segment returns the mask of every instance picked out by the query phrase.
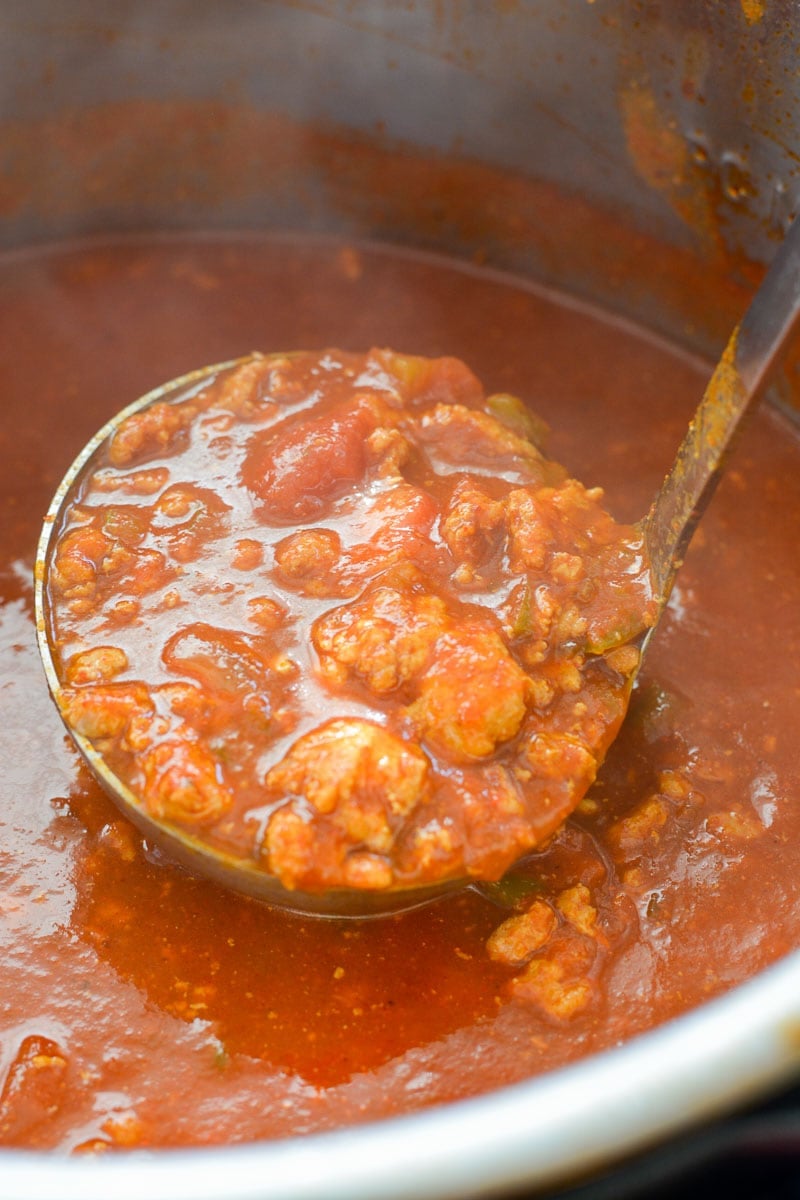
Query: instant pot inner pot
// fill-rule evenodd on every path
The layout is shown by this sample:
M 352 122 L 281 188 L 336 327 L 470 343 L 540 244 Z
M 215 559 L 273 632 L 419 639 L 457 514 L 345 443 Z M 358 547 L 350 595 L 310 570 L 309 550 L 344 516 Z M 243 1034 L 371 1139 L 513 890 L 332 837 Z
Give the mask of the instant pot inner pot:
M 43 0 L 35 0 L 23 13 L 11 5 L 0 17 L 3 39 L 0 245 L 15 246 L 86 233 L 211 228 L 298 229 L 382 239 L 453 253 L 517 271 L 630 316 L 705 352 L 715 352 L 740 308 L 735 286 L 752 284 L 735 259 L 764 260 L 794 211 L 797 139 L 791 4 L 742 4 L 712 15 L 698 0 L 644 5 L 633 14 L 623 2 L 574 8 L 550 1 L 511 10 L 498 3 L 467 11 L 458 5 L 325 4 L 311 11 L 278 2 L 193 5 L 134 5 L 102 18 L 89 0 L 77 0 L 67 17 Z M 681 262 L 653 273 L 633 269 L 647 252 L 649 236 L 674 248 Z M 608 217 L 602 240 L 586 217 L 584 203 Z M 501 187 L 487 167 L 513 172 Z
M 704 374 L 700 356 L 716 355 L 796 206 L 796 39 L 790 3 L 736 3 L 711 11 L 704 3 L 465 5 L 181 3 L 122 5 L 107 13 L 82 0 L 64 7 L 34 0 L 0 12 L 0 244 L 6 253 L 3 301 L 14 320 L 13 281 L 25 277 L 29 303 L 42 294 L 26 263 L 42 260 L 56 285 L 47 302 L 64 317 L 60 336 L 68 347 L 70 296 L 96 289 L 125 311 L 124 258 L 135 290 L 136 261 L 170 265 L 174 304 L 181 304 L 187 269 L 204 304 L 227 272 L 250 270 L 250 298 L 261 260 L 279 281 L 281 244 L 295 262 L 309 236 L 343 278 L 361 270 L 378 281 L 394 249 L 407 251 L 429 281 L 413 303 L 428 303 L 445 267 L 416 253 L 448 254 L 464 265 L 463 289 L 443 288 L 440 306 L 466 302 L 476 268 L 508 272 L 637 324 L 681 349 L 684 407 Z M 747 984 L 619 1049 L 487 1096 L 335 1133 L 231 1148 L 60 1161 L 50 1153 L 9 1148 L 0 1155 L 0 1192 L 7 1197 L 192 1197 L 465 1195 L 525 1184 L 544 1186 L 573 1177 L 770 1087 L 796 1066 L 800 966 L 791 955 Z M 172 375 L 251 345 L 169 352 L 171 310 L 166 303 L 150 341 L 133 356 L 119 321 L 109 323 L 141 392 L 154 384 L 146 358 Z M 48 433 L 49 443 L 64 443 L 63 469 L 89 430 L 78 386 Z M 797 371 L 791 356 L 774 397 L 791 411 Z M 0 1087 L 0 1113 L 12 1111 L 19 1072 L 8 1071 Z M 209 1037 L 209 1071 L 225 1072 L 227 1050 Z M 536 289 L 519 312 L 545 311 L 550 300 Z M 431 962 L 450 953 L 442 932 L 431 935 Z M 39 454 L 40 435 L 21 434 L 23 453 Z M 150 1045 L 142 1032 L 141 1054 L 169 1055 L 169 1044 Z M 96 925 L 112 940 L 113 914 L 98 912 Z M 58 1052 L 30 1043 L 28 1054 L 55 1061 Z M 430 346 L 398 348 L 448 353 L 429 329 Z M 587 359 L 583 383 L 604 392 Z M 763 926 L 764 963 L 778 957 Z M 678 433 L 685 414 L 659 415 Z M 203 1022 L 202 994 L 185 998 Z M 210 259 L 194 253 L 212 233 Z M 174 1037 L 181 1038 L 188 1015 L 180 1013 Z M 25 584 L 14 601 L 25 612 Z M 213 320 L 196 323 L 213 337 Z M 13 387 L 29 375 L 9 372 Z

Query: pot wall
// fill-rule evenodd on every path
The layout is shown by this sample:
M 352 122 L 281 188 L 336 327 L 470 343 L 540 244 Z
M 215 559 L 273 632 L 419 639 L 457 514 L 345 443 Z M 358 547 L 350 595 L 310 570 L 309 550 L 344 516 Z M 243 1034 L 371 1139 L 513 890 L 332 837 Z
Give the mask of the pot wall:
M 62 5 L 34 0 L 4 5 L 0 17 L 0 246 L 107 230 L 209 226 L 315 228 L 437 246 L 506 265 L 626 311 L 708 349 L 726 332 L 728 312 L 703 324 L 711 306 L 700 305 L 686 330 L 686 291 L 655 278 L 636 296 L 618 286 L 629 254 L 641 259 L 644 238 L 655 235 L 681 251 L 681 270 L 749 283 L 730 261 L 730 250 L 763 260 L 793 211 L 800 135 L 794 115 L 797 105 L 795 3 L 755 0 L 712 6 L 699 0 L 651 2 L 548 0 L 533 4 L 402 4 L 328 0 L 312 5 L 244 0 L 97 5 L 88 0 Z M 610 234 L 604 247 L 585 241 L 582 205 L 586 200 L 607 210 Z M 506 166 L 517 179 L 502 195 L 487 193 L 480 165 Z M 397 173 L 397 148 L 405 152 L 405 170 Z

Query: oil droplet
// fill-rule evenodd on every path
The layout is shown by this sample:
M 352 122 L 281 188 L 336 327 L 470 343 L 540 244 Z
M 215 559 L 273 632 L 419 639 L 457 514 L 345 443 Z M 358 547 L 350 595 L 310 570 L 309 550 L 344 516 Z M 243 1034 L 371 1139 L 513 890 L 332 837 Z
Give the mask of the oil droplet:
M 695 165 L 704 168 L 709 166 L 711 155 L 709 143 L 705 134 L 699 130 L 691 130 L 684 134 L 685 139 L 690 149 L 691 159 Z
M 747 24 L 751 26 L 761 21 L 765 17 L 766 4 L 765 0 L 740 0 L 742 10 Z
M 730 201 L 737 204 L 756 194 L 751 175 L 742 156 L 735 152 L 729 151 L 722 154 L 720 160 L 720 181 L 723 192 Z

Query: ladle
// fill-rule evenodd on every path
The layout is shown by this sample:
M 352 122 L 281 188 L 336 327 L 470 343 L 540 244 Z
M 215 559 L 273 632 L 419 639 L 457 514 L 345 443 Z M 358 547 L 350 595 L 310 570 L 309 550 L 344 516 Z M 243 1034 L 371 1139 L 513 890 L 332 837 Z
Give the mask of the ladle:
M 800 318 L 800 218 L 790 228 L 744 317 L 733 331 L 664 482 L 641 526 L 648 550 L 659 607 L 662 613 L 692 533 L 721 473 L 725 456 L 744 417 L 753 407 Z M 475 883 L 471 880 L 451 880 L 435 885 L 374 892 L 342 889 L 321 893 L 290 891 L 253 861 L 214 850 L 196 837 L 152 816 L 85 737 L 69 730 L 90 767 L 112 798 L 150 841 L 164 847 L 169 854 L 197 874 L 207 876 L 232 889 L 291 910 L 323 916 L 364 917 L 400 911 L 424 904 L 447 892 Z M 38 642 L 49 686 L 60 709 L 63 692 L 50 648 L 46 585 L 50 546 L 73 488 L 86 463 L 126 417 L 157 402 L 171 401 L 194 394 L 221 372 L 237 365 L 238 360 L 200 369 L 153 390 L 116 415 L 88 443 L 65 476 L 46 515 L 36 558 L 35 595 Z M 643 650 L 653 633 L 651 628 L 643 639 Z

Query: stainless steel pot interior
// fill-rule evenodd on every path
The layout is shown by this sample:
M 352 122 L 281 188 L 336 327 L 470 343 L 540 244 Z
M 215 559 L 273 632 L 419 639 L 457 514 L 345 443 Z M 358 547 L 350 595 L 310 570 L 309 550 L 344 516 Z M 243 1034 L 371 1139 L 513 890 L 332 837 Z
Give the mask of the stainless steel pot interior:
M 662 0 L 465 5 L 326 0 L 315 5 L 251 0 L 64 5 L 29 0 L 0 9 L 0 246 L 9 247 L 97 231 L 240 226 L 322 229 L 474 253 L 620 311 L 712 355 L 720 346 L 750 278 L 735 256 L 764 261 L 795 208 L 800 137 L 796 63 L 800 40 L 792 0 L 745 0 L 720 6 L 697 0 Z M 68 1162 L 7 1151 L 0 1157 L 0 1191 L 6 1199 L 186 1198 L 466 1196 L 521 1183 L 543 1185 L 575 1176 L 768 1088 L 800 1066 L 800 956 L 794 955 L 735 992 L 629 1045 L 545 1078 L 422 1115 L 324 1136 L 238 1148 Z M 535 181 L 525 196 L 541 199 L 541 210 L 516 213 L 510 200 L 480 215 L 450 190 L 442 151 L 463 163 L 506 167 Z M 640 279 L 636 293 L 619 286 L 625 259 L 649 236 L 669 243 L 694 271 L 696 304 L 660 278 Z M 381 158 L 398 145 L 411 145 L 430 161 L 430 189 L 411 198 L 379 196 Z M 580 205 L 601 205 L 619 235 L 600 248 L 580 241 Z M 730 304 L 703 305 L 703 280 L 722 288 Z M 563 191 L 572 198 L 562 219 L 552 199 Z M 791 367 L 781 385 L 791 393 Z

